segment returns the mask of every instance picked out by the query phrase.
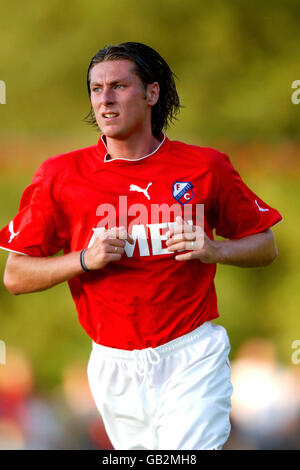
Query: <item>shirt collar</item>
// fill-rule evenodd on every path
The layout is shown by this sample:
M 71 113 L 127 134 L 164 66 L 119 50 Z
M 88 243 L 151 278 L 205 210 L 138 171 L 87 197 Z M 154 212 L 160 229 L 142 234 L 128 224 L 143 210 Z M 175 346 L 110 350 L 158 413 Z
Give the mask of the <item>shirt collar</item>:
M 98 150 L 100 153 L 102 162 L 104 163 L 119 162 L 131 162 L 131 163 L 145 159 L 159 152 L 165 145 L 168 139 L 164 133 L 162 133 L 161 136 L 161 141 L 154 151 L 144 156 L 135 159 L 131 159 L 119 157 L 112 159 L 110 157 L 107 151 L 107 149 L 105 135 L 101 135 L 98 142 Z

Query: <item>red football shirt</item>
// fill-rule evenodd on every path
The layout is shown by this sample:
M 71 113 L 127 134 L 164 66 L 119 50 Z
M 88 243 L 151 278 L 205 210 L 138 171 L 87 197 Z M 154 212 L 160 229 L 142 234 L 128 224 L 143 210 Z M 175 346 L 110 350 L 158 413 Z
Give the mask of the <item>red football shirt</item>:
M 0 231 L 0 247 L 10 251 L 38 257 L 51 256 L 62 249 L 64 254 L 89 247 L 103 227 L 125 225 L 135 240 L 135 246 L 126 244 L 126 251 L 120 261 L 111 263 L 101 270 L 86 272 L 68 281 L 78 313 L 80 324 L 95 342 L 106 346 L 131 350 L 158 346 L 194 330 L 204 322 L 219 317 L 214 281 L 216 265 L 203 263 L 199 260 L 175 261 L 175 253 L 169 253 L 165 244 L 168 223 L 175 221 L 175 215 L 167 209 L 175 204 L 178 209 L 191 209 L 190 223 L 196 223 L 196 209 L 198 205 L 204 204 L 204 225 L 207 235 L 213 239 L 212 229 L 225 238 L 236 239 L 260 232 L 279 222 L 282 218 L 278 212 L 263 201 L 246 186 L 230 162 L 228 156 L 214 149 L 194 146 L 170 140 L 165 135 L 162 143 L 152 154 L 133 160 L 118 158 L 110 160 L 102 137 L 96 145 L 47 159 L 38 169 L 31 184 L 26 188 L 22 196 L 18 213 L 7 226 Z

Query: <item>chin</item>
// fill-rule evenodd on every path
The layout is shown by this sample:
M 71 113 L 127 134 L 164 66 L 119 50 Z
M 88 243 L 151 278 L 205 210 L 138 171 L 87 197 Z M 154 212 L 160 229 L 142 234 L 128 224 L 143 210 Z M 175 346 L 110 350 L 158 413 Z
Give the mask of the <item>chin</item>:
M 105 136 L 110 137 L 116 137 L 121 133 L 120 129 L 115 128 L 117 127 L 103 125 L 103 126 L 98 125 L 101 131 Z
M 124 130 L 110 129 L 108 127 L 108 129 L 104 127 L 101 130 L 104 135 L 109 138 L 119 139 L 122 140 L 127 138 L 128 136 L 128 132 L 127 134 Z

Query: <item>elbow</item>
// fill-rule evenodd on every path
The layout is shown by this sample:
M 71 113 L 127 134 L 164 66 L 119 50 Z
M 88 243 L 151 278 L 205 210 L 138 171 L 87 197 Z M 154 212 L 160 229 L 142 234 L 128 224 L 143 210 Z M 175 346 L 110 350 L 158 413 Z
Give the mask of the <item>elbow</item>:
M 264 265 L 267 266 L 272 264 L 277 257 L 278 255 L 278 251 L 274 235 L 271 229 L 269 229 L 265 232 L 267 239 L 265 254 L 266 254 L 265 259 Z
M 273 261 L 277 258 L 278 254 L 278 249 L 276 245 L 274 247 L 274 256 L 272 261 Z
M 16 279 L 12 276 L 6 271 L 4 273 L 3 281 L 4 285 L 10 294 L 14 295 L 18 295 L 22 293 L 20 287 L 20 286 Z
M 10 294 L 15 295 L 19 295 L 28 292 L 28 276 L 23 264 L 22 263 L 24 259 L 24 255 L 12 253 L 10 253 L 8 257 L 4 272 L 3 281 L 4 285 Z
M 266 260 L 265 266 L 271 265 L 277 257 L 278 255 L 278 250 L 275 244 L 272 250 L 270 250 L 270 253 L 267 259 Z

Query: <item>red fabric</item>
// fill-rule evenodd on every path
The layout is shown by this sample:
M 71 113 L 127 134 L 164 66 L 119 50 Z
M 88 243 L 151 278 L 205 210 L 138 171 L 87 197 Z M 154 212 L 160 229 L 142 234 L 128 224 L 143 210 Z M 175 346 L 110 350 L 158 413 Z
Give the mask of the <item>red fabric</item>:
M 85 273 L 68 281 L 77 309 L 80 323 L 94 341 L 105 346 L 131 350 L 157 346 L 190 332 L 206 321 L 219 317 L 214 282 L 216 264 L 202 264 L 198 259 L 179 263 L 174 259 L 175 255 L 167 253 L 164 237 L 168 222 L 175 222 L 174 214 L 162 215 L 155 221 L 150 217 L 152 204 L 176 205 L 181 209 L 186 206 L 192 207 L 193 222 L 196 223 L 196 204 L 204 204 L 204 221 L 206 234 L 213 238 L 212 229 L 225 238 L 239 238 L 263 231 L 281 220 L 281 215 L 255 195 L 243 182 L 226 155 L 210 148 L 198 147 L 170 140 L 166 138 L 156 151 L 144 158 L 131 161 L 120 159 L 108 160 L 102 139 L 94 146 L 50 158 L 43 163 L 36 173 L 31 184 L 24 190 L 18 213 L 13 220 L 13 226 L 9 224 L 0 231 L 0 247 L 33 256 L 50 256 L 61 250 L 66 253 L 87 248 L 96 228 L 113 219 L 113 209 L 116 215 L 116 225 L 123 224 L 126 214 L 128 219 L 128 230 L 136 239 L 134 249 L 128 246 L 127 251 L 119 262 L 111 263 L 101 270 Z M 130 190 L 131 185 L 147 191 L 150 200 L 144 191 Z M 126 207 L 118 196 L 127 197 Z M 107 204 L 106 211 L 101 211 L 101 204 Z

